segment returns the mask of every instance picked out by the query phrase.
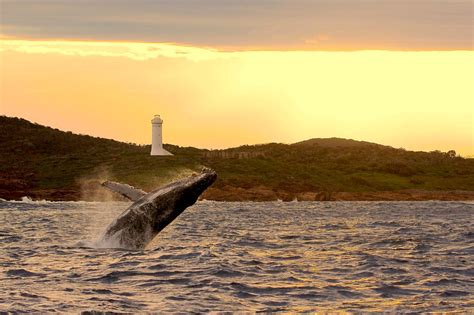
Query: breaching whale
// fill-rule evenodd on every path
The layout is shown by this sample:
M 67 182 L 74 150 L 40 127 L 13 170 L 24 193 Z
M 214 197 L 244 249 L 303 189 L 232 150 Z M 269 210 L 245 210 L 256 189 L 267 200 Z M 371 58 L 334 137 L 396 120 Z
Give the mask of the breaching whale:
M 104 186 L 126 197 L 135 202 L 108 226 L 104 234 L 100 243 L 113 247 L 118 247 L 132 249 L 143 249 L 151 242 L 156 235 L 184 211 L 188 207 L 194 204 L 202 193 L 216 180 L 217 176 L 216 172 L 210 169 L 204 168 L 200 174 L 194 175 L 187 178 L 176 181 L 149 193 L 140 190 L 128 185 L 108 181 L 103 183 Z

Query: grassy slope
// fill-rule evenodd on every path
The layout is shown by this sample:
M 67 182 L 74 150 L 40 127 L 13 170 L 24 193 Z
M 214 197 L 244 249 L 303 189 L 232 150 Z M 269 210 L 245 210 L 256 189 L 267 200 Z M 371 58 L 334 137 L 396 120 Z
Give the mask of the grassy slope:
M 279 144 L 269 144 L 253 146 L 245 146 L 209 153 L 209 151 L 168 145 L 167 149 L 176 155 L 172 157 L 149 157 L 150 147 L 123 143 L 111 140 L 78 135 L 34 124 L 22 119 L 0 116 L 0 197 L 9 198 L 27 194 L 39 197 L 44 196 L 45 192 L 64 191 L 56 195 L 46 194 L 51 199 L 80 199 L 79 191 L 95 179 L 110 179 L 124 182 L 149 190 L 175 178 L 188 175 L 204 165 L 216 169 L 220 177 L 210 193 L 225 190 L 232 194 L 232 189 L 259 190 L 270 191 L 277 195 L 290 196 L 301 192 L 324 191 L 368 192 L 373 191 L 393 191 L 409 189 L 436 190 L 463 190 L 474 191 L 474 160 L 452 157 L 440 152 L 413 152 L 370 143 L 341 139 L 314 139 L 291 145 Z M 239 152 L 244 152 L 251 157 L 235 158 Z

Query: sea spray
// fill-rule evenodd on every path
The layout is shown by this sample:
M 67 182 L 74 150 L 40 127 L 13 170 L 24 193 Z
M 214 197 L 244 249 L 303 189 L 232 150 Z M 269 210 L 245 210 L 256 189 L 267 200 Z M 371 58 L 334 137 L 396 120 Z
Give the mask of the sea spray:
M 87 238 L 81 240 L 75 245 L 80 247 L 103 248 L 108 248 L 119 247 L 111 242 L 107 244 L 103 242 L 103 236 L 105 228 L 112 222 L 114 221 L 118 214 L 124 211 L 130 204 L 129 202 L 114 201 L 116 202 L 83 202 L 81 206 L 84 212 L 89 212 L 89 216 L 85 217 L 84 228 L 88 231 Z M 92 205 L 96 206 L 94 208 L 99 207 L 101 211 L 89 211 Z
M 80 195 L 81 200 L 92 201 L 104 201 L 102 202 L 124 200 L 120 195 L 114 194 L 100 185 L 107 179 L 115 178 L 109 168 L 104 166 L 100 166 L 91 173 L 76 180 L 76 181 L 80 187 Z

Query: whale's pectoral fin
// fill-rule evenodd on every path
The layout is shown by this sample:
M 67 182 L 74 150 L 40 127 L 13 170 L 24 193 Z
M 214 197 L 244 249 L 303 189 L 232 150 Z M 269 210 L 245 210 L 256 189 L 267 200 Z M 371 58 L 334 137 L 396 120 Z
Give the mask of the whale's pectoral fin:
M 105 181 L 107 182 L 102 183 L 102 185 L 117 193 L 118 193 L 132 201 L 135 201 L 141 198 L 145 195 L 148 194 L 142 190 L 133 187 L 129 185 L 110 181 Z

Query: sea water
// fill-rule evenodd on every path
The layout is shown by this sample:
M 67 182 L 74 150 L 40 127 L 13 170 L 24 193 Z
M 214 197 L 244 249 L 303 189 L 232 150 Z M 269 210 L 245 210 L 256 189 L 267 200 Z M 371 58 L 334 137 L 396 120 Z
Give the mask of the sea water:
M 130 203 L 46 202 L 32 202 L 26 199 L 21 202 L 0 201 L 0 311 L 23 312 L 77 312 L 88 311 L 143 312 L 273 311 L 292 312 L 339 310 L 348 311 L 474 311 L 474 204 L 457 202 L 312 202 L 223 203 L 203 201 L 188 209 L 160 234 L 146 250 L 132 251 L 123 249 L 95 248 L 94 244 L 108 224 L 127 207 Z

